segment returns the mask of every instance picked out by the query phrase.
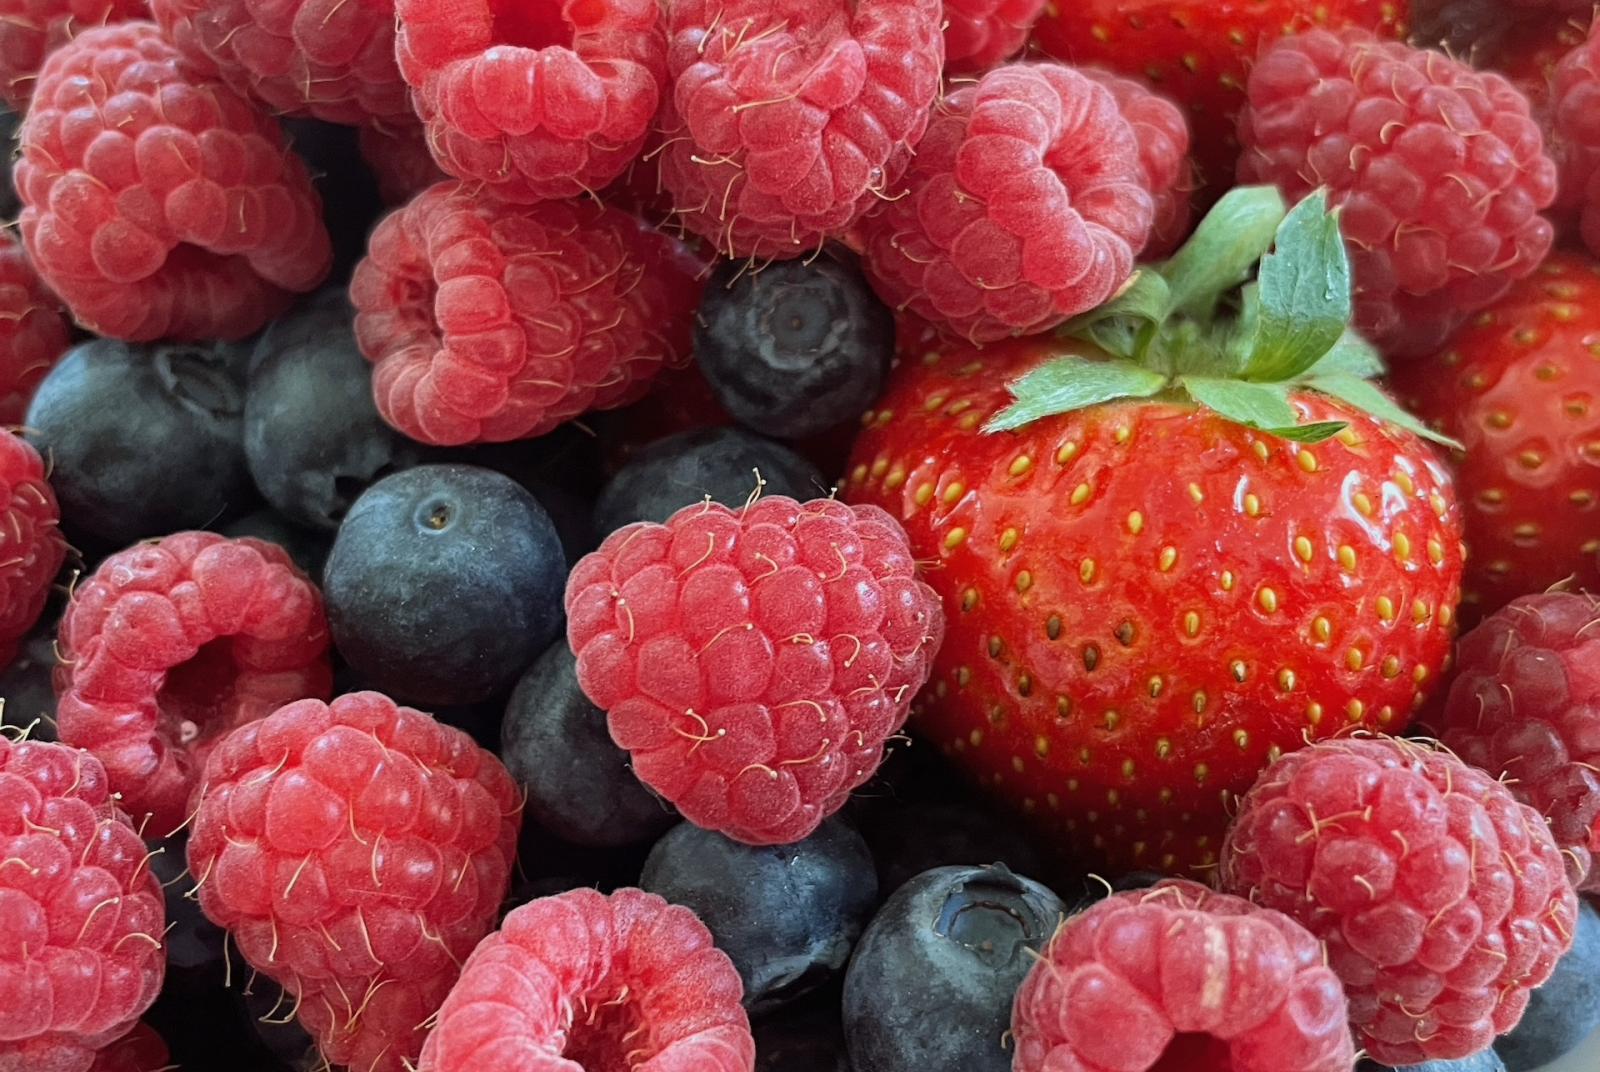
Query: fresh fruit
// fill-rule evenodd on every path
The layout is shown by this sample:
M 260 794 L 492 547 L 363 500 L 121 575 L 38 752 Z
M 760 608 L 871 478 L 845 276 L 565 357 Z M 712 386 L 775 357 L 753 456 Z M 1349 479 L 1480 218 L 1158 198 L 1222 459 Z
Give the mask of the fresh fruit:
M 1554 73 L 1550 117 L 1553 139 L 1560 153 L 1562 166 L 1560 197 L 1557 208 L 1575 218 L 1578 231 L 1589 250 L 1600 256 L 1600 121 L 1595 117 L 1600 110 L 1600 22 L 1558 64 Z
M 1183 110 L 1170 99 L 1156 92 L 1147 81 L 1096 68 L 1081 68 L 1080 73 L 1110 90 L 1138 143 L 1145 188 L 1150 192 L 1153 204 L 1151 235 L 1141 254 L 1146 261 L 1167 257 L 1187 238 L 1192 225 L 1193 208 L 1191 199 L 1195 182 L 1190 155 L 1190 130 Z
M 71 324 L 61 311 L 60 302 L 42 284 L 19 243 L 8 236 L 0 239 L 0 424 L 19 425 L 39 383 L 70 346 Z
M 1324 741 L 1282 757 L 1243 798 L 1222 853 L 1219 887 L 1296 919 L 1327 945 L 1327 962 L 1343 981 L 1358 1042 L 1373 1059 L 1400 1065 L 1470 1056 L 1518 1024 L 1533 989 L 1544 983 L 1573 941 L 1578 901 L 1563 871 L 1563 860 L 1542 818 L 1491 776 L 1421 742 L 1379 737 Z
M 1510 1072 L 1535 1072 L 1574 1051 L 1600 1026 L 1600 913 L 1591 900 L 1580 900 L 1572 949 L 1559 961 L 1549 979 L 1531 993 L 1528 1007 L 1519 1026 L 1495 1041 L 1495 1049 Z
M 462 465 L 422 465 L 382 479 L 356 500 L 340 527 L 323 575 L 330 625 L 339 653 L 375 686 L 409 701 L 432 705 L 473 703 L 508 688 L 559 633 L 565 558 L 555 528 L 543 507 L 521 485 L 493 471 Z
M 857 822 L 872 851 L 877 866 L 879 899 L 885 899 L 915 876 L 938 867 L 1002 864 L 1018 874 L 1036 874 L 1043 865 L 1031 839 L 1002 816 L 985 809 L 977 800 L 948 801 L 865 802 Z
M 887 738 L 901 728 L 913 695 L 924 683 L 943 632 L 944 617 L 934 592 L 918 579 L 903 530 L 881 510 L 820 499 L 805 503 L 774 495 L 737 510 L 713 502 L 682 509 L 664 525 L 641 522 L 616 531 L 575 567 L 566 585 L 567 638 L 578 659 L 578 679 L 588 697 L 607 713 L 612 738 L 630 753 L 636 775 L 696 824 L 751 844 L 786 844 L 807 837 L 877 770 Z
M 1404 413 L 1360 377 L 1380 367 L 1370 349 L 1343 328 L 1350 309 L 1347 262 L 1332 219 L 1314 197 L 1288 215 L 1271 189 L 1243 188 L 1227 196 L 1162 272 L 1147 268 L 1123 298 L 1074 326 L 1083 338 L 1031 338 L 979 350 L 929 337 L 908 342 L 884 399 L 864 418 L 844 496 L 883 507 L 902 523 L 950 622 L 912 727 L 994 792 L 1095 863 L 1172 872 L 1215 861 L 1229 803 L 1271 759 L 1312 739 L 1359 727 L 1401 729 L 1435 686 L 1450 649 L 1461 572 L 1460 523 L 1447 470 Z M 1214 317 L 1219 293 L 1242 279 L 1277 236 L 1248 295 L 1257 328 Z
M 1188 881 L 1167 881 L 1148 889 L 1115 894 L 1067 921 L 1055 934 L 1017 994 L 1011 1029 L 1016 1045 L 1015 1072 L 1095 1067 L 1196 1072 L 1348 1072 L 1356 1058 L 1341 983 L 1324 962 L 1322 945 L 1292 918 Z
M 1506 1072 L 1506 1066 L 1494 1050 L 1485 1050 L 1473 1056 L 1453 1061 L 1431 1061 L 1398 1069 L 1365 1059 L 1357 1065 L 1357 1072 Z
M 144 1024 L 138 1024 L 130 1033 L 99 1052 L 88 1072 L 168 1072 L 172 1067 L 167 1049 L 160 1036 Z
M 231 538 L 249 537 L 277 545 L 282 548 L 296 566 L 309 577 L 320 578 L 327 558 L 331 550 L 334 534 L 326 531 L 308 529 L 293 523 L 272 509 L 261 509 L 219 527 L 217 531 Z
M 39 72 L 46 58 L 83 29 L 148 17 L 147 0 L 6 0 L 0 7 L 0 101 L 16 112 L 26 111 Z M 5 219 L 13 218 L 14 212 L 5 212 Z
M 0 519 L 0 594 L 0 667 L 12 662 L 22 641 L 38 622 L 67 553 L 67 544 L 59 529 L 59 509 L 48 480 L 45 464 L 34 448 L 16 434 L 0 430 Z
M 944 0 L 945 70 L 952 75 L 981 73 L 1016 56 L 1024 48 L 1030 28 L 1048 6 L 1046 0 Z
M 425 130 L 420 124 L 407 124 L 392 130 L 364 127 L 358 133 L 361 156 L 374 174 L 382 200 L 392 208 L 403 205 L 418 193 L 449 177 L 438 166 L 430 151 Z

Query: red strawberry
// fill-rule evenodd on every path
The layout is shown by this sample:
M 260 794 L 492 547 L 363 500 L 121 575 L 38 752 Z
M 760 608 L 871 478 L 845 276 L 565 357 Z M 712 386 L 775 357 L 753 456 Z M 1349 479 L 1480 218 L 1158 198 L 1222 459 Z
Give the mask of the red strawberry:
M 867 415 L 845 491 L 849 501 L 877 503 L 903 522 L 947 613 L 948 633 L 912 725 L 985 784 L 1101 863 L 1172 871 L 1214 861 L 1231 801 L 1279 753 L 1351 727 L 1399 731 L 1436 684 L 1450 648 L 1462 566 L 1459 513 L 1444 464 L 1413 430 L 1421 427 L 1364 380 L 1378 365 L 1369 347 L 1343 329 L 1350 313 L 1348 259 L 1320 194 L 1290 214 L 1245 301 L 1258 327 L 1216 316 L 1217 293 L 1242 281 L 1284 214 L 1272 191 L 1244 187 L 1229 194 L 1160 275 L 1148 268 L 1121 298 L 1072 330 L 1101 344 L 1036 337 L 981 350 L 931 339 L 906 349 L 880 408 Z

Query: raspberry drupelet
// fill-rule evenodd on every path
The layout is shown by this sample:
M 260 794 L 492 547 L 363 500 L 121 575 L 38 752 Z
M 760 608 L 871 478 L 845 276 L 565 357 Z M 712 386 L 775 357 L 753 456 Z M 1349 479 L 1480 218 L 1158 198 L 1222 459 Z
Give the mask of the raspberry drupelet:
M 36 387 L 70 345 L 71 324 L 62 313 L 59 300 L 43 285 L 21 246 L 12 236 L 0 236 L 0 424 L 20 424 Z
M 756 1045 L 743 1007 L 740 976 L 728 956 L 714 946 L 710 932 L 690 910 L 638 889 L 621 889 L 607 896 L 589 888 L 533 901 L 509 913 L 502 928 L 475 950 L 441 1009 L 421 1055 L 420 1072 L 509 1072 L 647 1069 L 651 1072 L 753 1072 Z
M 84 326 L 102 335 L 137 341 L 234 339 L 249 335 L 289 304 L 292 294 L 312 290 L 328 272 L 332 254 L 318 199 L 301 160 L 289 151 L 279 125 L 229 88 L 192 70 L 152 22 L 129 22 L 84 32 L 49 55 L 20 131 L 14 182 L 23 205 L 19 223 L 25 246 L 40 276 Z
M 439 167 L 428 148 L 426 132 L 419 124 L 406 124 L 387 129 L 363 126 L 358 135 L 361 156 L 375 176 L 380 195 L 385 205 L 392 207 L 402 206 L 415 195 L 447 177 Z
M 61 624 L 58 645 L 63 662 L 56 671 L 60 739 L 99 757 L 131 815 L 150 815 L 149 834 L 163 837 L 186 822 L 191 791 L 199 781 L 207 753 L 229 729 L 263 717 L 289 701 L 327 695 L 331 687 L 327 627 L 320 593 L 278 545 L 247 538 L 230 539 L 209 532 L 185 532 L 133 547 L 107 558 L 91 576 L 78 584 Z
M 1023 49 L 1032 26 L 1045 8 L 1045 0 L 944 0 L 946 71 L 952 74 L 981 73 L 1013 57 Z
M 160 991 L 165 973 L 165 902 L 142 839 L 117 805 L 105 768 L 90 754 L 58 744 L 0 738 L 0 916 L 0 1070 L 7 1072 L 80 1072 L 107 1067 L 96 1063 L 96 1053 L 129 1033 Z
M 482 196 L 470 185 L 450 179 L 423 192 L 377 226 L 351 284 L 356 333 L 363 352 L 375 365 L 373 387 L 379 411 L 393 427 L 415 439 L 438 446 L 535 438 L 586 411 L 619 407 L 642 397 L 657 371 L 688 362 L 693 312 L 699 300 L 701 264 L 682 244 L 618 210 L 586 199 L 515 206 Z
M 639 523 L 618 530 L 574 568 L 567 586 L 568 639 L 578 658 L 578 681 L 593 703 L 607 712 L 612 738 L 630 753 L 634 772 L 696 824 L 750 844 L 784 844 L 805 838 L 878 769 L 888 737 L 900 729 L 942 639 L 945 618 L 936 594 L 918 578 L 904 532 L 882 509 L 822 499 L 804 503 L 776 495 L 737 509 L 710 502 L 684 508 L 665 524 Z
M 177 1067 L 171 1064 L 169 1052 L 164 1042 L 155 1031 L 141 1023 L 129 1034 L 98 1053 L 88 1072 L 171 1072 Z M 41 1072 L 37 1068 L 28 1072 Z
M 299 701 L 231 732 L 210 752 L 187 854 L 205 915 L 229 931 L 249 965 L 282 985 L 293 1010 L 331 1064 L 365 1072 L 398 1072 L 414 1066 L 430 1021 L 472 950 L 491 930 L 508 887 L 521 816 L 519 791 L 501 763 L 463 733 L 375 692 L 346 694 L 330 703 Z
M 1358 1043 L 1378 1062 L 1402 1066 L 1461 1058 L 1479 1052 L 1519 1023 L 1532 990 L 1545 981 L 1574 939 L 1578 905 L 1545 820 L 1488 774 L 1421 742 L 1392 738 L 1350 738 L 1324 741 L 1286 755 L 1268 769 L 1245 797 L 1223 848 L 1219 884 L 1223 890 L 1290 915 L 1327 944 L 1328 962 L 1343 982 Z
M 47 478 L 44 462 L 34 447 L 12 432 L 0 430 L 0 536 L 0 668 L 12 662 L 20 643 L 37 622 L 48 599 L 51 585 L 64 563 L 68 545 L 59 528 L 59 506 Z
M 1585 245 L 1600 256 L 1600 21 L 1591 28 L 1586 39 L 1574 47 L 1557 65 L 1553 78 L 1550 119 L 1554 137 L 1559 146 L 1562 166 L 1560 193 L 1557 207 L 1564 216 L 1574 217 Z
M 1106 87 L 1112 93 L 1137 139 L 1146 187 L 1154 201 L 1150 240 L 1141 253 L 1141 261 L 1160 260 L 1175 251 L 1190 234 L 1193 212 L 1191 198 L 1197 183 L 1190 155 L 1191 137 L 1184 111 L 1169 98 L 1158 93 L 1144 80 L 1096 68 L 1080 68 L 1080 73 Z
M 26 111 L 36 78 L 46 58 L 75 34 L 94 27 L 148 17 L 147 0 L 0 0 L 0 100 L 12 110 L 20 113 Z

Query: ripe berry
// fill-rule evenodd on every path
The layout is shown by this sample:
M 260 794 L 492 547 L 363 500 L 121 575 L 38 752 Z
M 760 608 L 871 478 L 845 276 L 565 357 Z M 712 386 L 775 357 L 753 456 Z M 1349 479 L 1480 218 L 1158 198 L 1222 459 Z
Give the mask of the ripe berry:
M 39 383 L 70 346 L 71 324 L 62 313 L 59 300 L 47 290 L 28 260 L 22 246 L 8 236 L 0 239 L 0 425 L 20 424 Z
M 334 534 L 326 531 L 309 529 L 293 523 L 274 510 L 263 508 L 219 527 L 217 531 L 231 538 L 250 537 L 261 541 L 278 545 L 298 568 L 309 577 L 320 578 L 333 542 Z
M 1528 1008 L 1520 1025 L 1495 1041 L 1495 1049 L 1511 1072 L 1534 1072 L 1572 1053 L 1600 1027 L 1600 913 L 1591 899 L 1580 899 L 1573 948 L 1558 962 L 1551 978 L 1531 993 Z
M 1192 224 L 1192 195 L 1196 181 L 1189 155 L 1191 141 L 1189 124 L 1182 109 L 1172 100 L 1156 92 L 1146 80 L 1136 77 L 1126 77 L 1095 68 L 1080 68 L 1080 73 L 1107 88 L 1116 99 L 1123 116 L 1132 127 L 1138 143 L 1145 184 L 1154 201 L 1150 239 L 1140 255 L 1144 261 L 1160 260 L 1173 252 L 1187 238 Z
M 389 207 L 401 206 L 423 190 L 447 178 L 433 158 L 429 149 L 425 129 L 419 125 L 408 124 L 390 131 L 365 126 L 358 133 L 361 156 L 374 174 L 382 200 Z
M 946 63 L 946 71 L 951 74 L 971 74 L 983 72 L 1013 57 L 1023 48 L 1032 25 L 1046 6 L 1046 0 L 944 0 Z
M 1600 29 L 1591 27 L 1587 38 L 1577 45 L 1561 60 L 1554 73 L 1551 107 L 1551 126 L 1562 160 L 1561 192 L 1558 208 L 1576 217 L 1583 240 L 1590 250 L 1600 256 L 1600 119 Z
M 0 7 L 0 97 L 6 107 L 17 113 L 26 111 L 41 67 L 47 57 L 83 29 L 148 17 L 147 0 L 6 0 Z M 3 214 L 7 220 L 14 218 L 14 212 L 9 210 Z
M 19 644 L 39 620 L 66 555 L 67 545 L 59 529 L 59 509 L 47 477 L 45 463 L 31 445 L 15 434 L 0 430 L 0 548 L 0 667 L 9 663 L 16 656 Z

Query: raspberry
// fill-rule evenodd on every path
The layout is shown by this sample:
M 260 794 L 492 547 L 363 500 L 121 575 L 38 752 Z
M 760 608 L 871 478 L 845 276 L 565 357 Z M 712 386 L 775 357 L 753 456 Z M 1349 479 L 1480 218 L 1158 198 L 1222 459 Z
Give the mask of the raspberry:
M 1498 74 L 1479 72 L 1440 53 L 1379 40 L 1361 30 L 1321 31 L 1282 38 L 1265 53 L 1248 79 L 1248 106 L 1240 119 L 1242 181 L 1275 183 L 1291 201 L 1326 186 L 1352 248 L 1357 326 L 1393 356 L 1418 356 L 1435 352 L 1454 328 L 1535 269 L 1552 246 L 1553 228 L 1538 213 L 1554 201 L 1557 173 L 1525 97 Z
M 376 177 L 381 198 L 386 205 L 400 207 L 417 194 L 445 178 L 428 147 L 424 129 L 419 125 L 407 124 L 390 128 L 362 127 L 358 136 L 361 155 Z
M 0 99 L 12 110 L 20 113 L 27 109 L 37 75 L 46 57 L 83 29 L 148 17 L 147 0 L 0 0 Z
M 981 73 L 1013 57 L 1022 50 L 1032 26 L 1044 9 L 1046 0 L 944 0 L 946 70 L 951 74 Z
M 88 1072 L 168 1072 L 176 1066 L 170 1065 L 169 1054 L 164 1042 L 154 1031 L 144 1024 L 138 1024 L 131 1033 L 100 1052 Z
M 79 584 L 59 628 L 62 665 L 56 670 L 60 740 L 96 754 L 132 815 L 152 815 L 154 833 L 164 835 L 184 823 L 191 788 L 199 781 L 206 755 L 226 730 L 264 716 L 285 703 L 308 696 L 326 696 L 331 688 L 327 629 L 320 593 L 278 545 L 247 538 L 229 539 L 209 532 L 185 532 L 133 547 L 107 558 L 88 580 Z
M 578 196 L 607 186 L 638 156 L 667 86 L 666 43 L 659 0 L 547 0 L 523 4 L 486 0 L 397 0 L 399 62 L 439 165 L 452 175 L 480 184 L 501 199 L 523 203 Z
M 1344 983 L 1357 1040 L 1373 1058 L 1389 1066 L 1462 1058 L 1480 1051 L 1520 1021 L 1531 990 L 1542 983 L 1571 944 L 1577 913 L 1576 895 L 1564 875 L 1562 858 L 1542 818 L 1486 773 L 1415 741 L 1381 738 L 1328 740 L 1291 753 L 1269 767 L 1245 797 L 1223 848 L 1220 887 L 1295 918 L 1326 943 L 1330 965 Z
M 19 222 L 25 245 L 41 277 L 90 331 L 132 340 L 240 338 L 251 333 L 288 305 L 291 292 L 309 291 L 327 274 L 332 256 L 317 197 L 300 159 L 288 152 L 279 126 L 224 85 L 194 73 L 152 23 L 130 22 L 85 32 L 50 55 L 41 72 L 30 109 L 19 133 L 20 155 L 13 174 L 23 207 Z
M 673 93 L 663 102 L 661 175 L 686 227 L 732 257 L 792 258 L 816 249 L 826 238 L 843 236 L 907 168 L 939 91 L 944 51 L 940 0 L 674 0 L 667 13 Z
M 1590 250 L 1600 254 L 1600 22 L 1596 22 L 1584 43 L 1580 43 L 1559 62 L 1554 75 L 1551 114 L 1552 133 L 1562 155 L 1562 170 L 1558 208 L 1577 218 L 1583 240 Z
M 868 272 L 883 300 L 978 343 L 1043 331 L 1104 302 L 1130 277 L 1135 257 L 1149 239 L 1154 209 L 1137 134 L 1110 90 L 1071 68 L 1054 64 L 1014 64 L 991 71 L 975 84 L 964 84 L 944 99 L 905 178 L 906 195 L 888 201 L 863 223 Z
M 479 196 L 476 189 L 453 179 L 433 186 L 379 224 L 352 282 L 358 343 L 375 368 L 373 384 L 379 410 L 391 425 L 415 439 L 440 446 L 536 437 L 589 410 L 615 408 L 640 398 L 659 369 L 687 361 L 700 268 L 679 243 L 617 210 L 587 199 L 517 207 Z
M 507 915 L 502 929 L 475 950 L 441 1009 L 421 1056 L 420 1072 L 522 1072 L 537 1069 L 579 1070 L 648 1069 L 652 1072 L 752 1072 L 756 1047 L 741 1000 L 742 982 L 730 959 L 713 945 L 712 935 L 690 910 L 638 889 L 621 889 L 607 896 L 588 888 L 526 903 Z
M 1567 860 L 1569 877 L 1579 889 L 1600 893 L 1600 873 L 1592 869 L 1593 854 L 1600 850 L 1600 661 L 1600 639 L 1590 639 L 1600 612 L 1589 597 L 1556 592 L 1516 599 L 1461 640 L 1456 653 L 1457 674 L 1440 719 L 1441 740 L 1465 761 L 1499 778 L 1519 800 L 1543 813 Z
M 36 386 L 71 344 L 71 326 L 60 310 L 60 304 L 39 279 L 20 244 L 8 236 L 0 237 L 0 424 L 21 424 Z
M 0 430 L 0 503 L 4 503 L 4 523 L 0 525 L 0 668 L 10 663 L 17 653 L 18 645 L 38 620 L 49 597 L 50 587 L 65 560 L 67 545 L 59 529 L 59 508 L 39 454 L 31 445 L 13 433 Z
M 398 71 L 395 58 L 395 14 L 392 0 L 302 0 L 265 4 L 249 0 L 150 0 L 151 11 L 165 34 L 196 70 L 220 79 L 241 95 L 262 102 L 275 114 L 310 117 L 341 124 L 414 121 L 408 90 Z
M 14 742 L 0 735 L 0 850 L 6 866 L 0 867 L 0 1051 L 0 1068 L 8 1072 L 87 1072 L 94 1064 L 96 1052 L 129 1032 L 160 991 L 165 973 L 164 933 L 166 912 L 162 892 L 138 833 L 116 805 L 106 771 L 95 757 L 72 748 L 46 742 Z
M 1156 1069 L 1228 1069 L 1232 1072 L 1349 1072 L 1356 1058 L 1340 981 L 1324 963 L 1321 944 L 1293 919 L 1236 897 L 1218 894 L 1195 882 L 1173 879 L 1150 888 L 1115 894 L 1065 922 L 1019 989 L 1012 1015 L 1016 1072 L 1112 1068 L 1134 1072 Z
M 342 695 L 331 703 L 302 700 L 232 731 L 217 744 L 207 763 L 188 851 L 190 872 L 199 877 L 201 910 L 229 932 L 250 965 L 282 985 L 328 1062 L 367 1072 L 402 1072 L 419 1054 L 426 1023 L 454 984 L 462 961 L 491 930 L 508 887 L 521 816 L 518 790 L 500 762 L 463 733 L 375 692 Z
M 634 772 L 696 824 L 751 844 L 782 844 L 804 839 L 879 767 L 886 739 L 903 725 L 911 698 L 925 681 L 943 633 L 943 613 L 934 591 L 918 580 L 904 531 L 877 506 L 850 507 L 829 498 L 806 503 L 775 495 L 738 510 L 710 502 L 682 509 L 664 524 L 640 523 L 618 530 L 575 567 L 567 586 L 568 639 L 578 658 L 578 681 L 595 705 L 607 711 L 613 740 L 631 753 Z
M 1153 198 L 1153 219 L 1149 242 L 1142 251 L 1142 260 L 1156 260 L 1173 253 L 1189 234 L 1192 214 L 1191 195 L 1197 184 L 1190 156 L 1190 131 L 1184 112 L 1172 100 L 1155 92 L 1145 81 L 1096 68 L 1079 68 L 1080 73 L 1107 88 L 1115 98 L 1124 118 L 1130 123 L 1137 139 L 1145 186 Z

